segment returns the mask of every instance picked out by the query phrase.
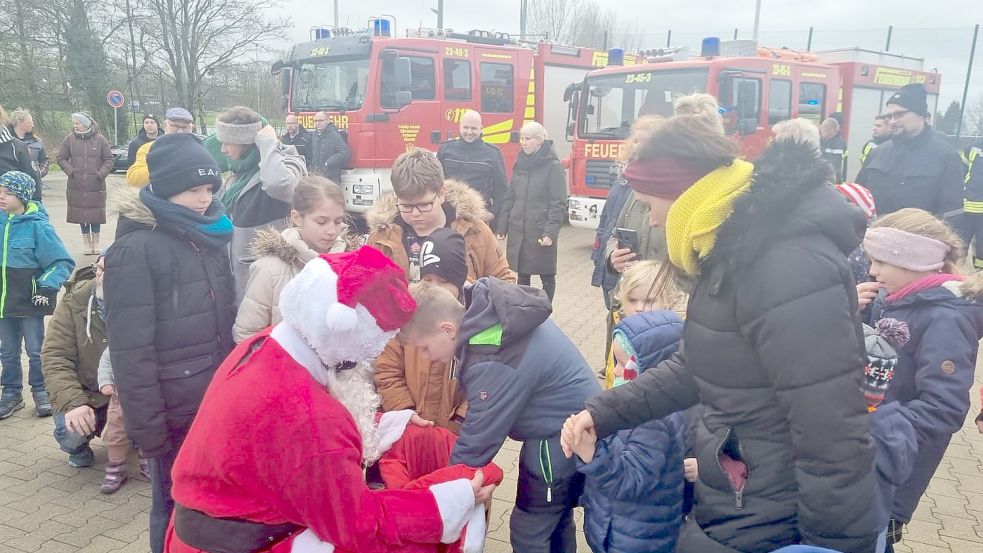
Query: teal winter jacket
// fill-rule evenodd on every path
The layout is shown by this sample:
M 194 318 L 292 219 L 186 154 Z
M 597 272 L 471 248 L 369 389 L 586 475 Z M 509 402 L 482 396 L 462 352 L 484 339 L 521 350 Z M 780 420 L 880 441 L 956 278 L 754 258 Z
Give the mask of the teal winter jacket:
M 0 261 L 0 318 L 11 318 L 50 315 L 54 309 L 57 292 L 73 271 L 75 263 L 49 221 L 47 212 L 41 204 L 30 201 L 24 214 L 11 215 L 0 210 L 0 231 L 2 235 L 2 257 Z M 46 300 L 33 301 L 36 296 L 43 296 Z

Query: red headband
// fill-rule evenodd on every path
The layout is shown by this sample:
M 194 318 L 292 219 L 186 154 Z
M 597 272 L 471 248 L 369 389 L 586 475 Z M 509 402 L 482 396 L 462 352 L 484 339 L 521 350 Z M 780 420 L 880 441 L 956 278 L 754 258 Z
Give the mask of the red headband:
M 709 173 L 710 169 L 697 166 L 690 162 L 678 158 L 661 156 L 642 161 L 636 160 L 630 161 L 624 170 L 622 175 L 632 190 L 644 194 L 674 201 L 696 182 Z

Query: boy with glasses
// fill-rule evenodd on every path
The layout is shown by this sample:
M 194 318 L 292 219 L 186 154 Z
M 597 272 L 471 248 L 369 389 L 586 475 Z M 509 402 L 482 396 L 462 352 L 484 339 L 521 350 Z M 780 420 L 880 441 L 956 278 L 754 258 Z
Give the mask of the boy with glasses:
M 872 194 L 880 216 L 886 215 L 904 208 L 919 208 L 930 212 L 944 220 L 965 237 L 962 227 L 963 191 L 966 168 L 956 150 L 945 137 L 929 125 L 930 113 L 927 103 L 927 92 L 923 84 L 909 84 L 896 91 L 887 101 L 884 115 L 892 131 L 891 140 L 872 151 L 856 178 L 856 182 L 868 188 Z
M 407 272 L 408 279 L 412 282 L 420 280 L 419 253 L 423 243 L 432 232 L 439 228 L 450 228 L 464 236 L 468 265 L 468 282 L 487 275 L 515 283 L 515 276 L 499 249 L 494 235 L 486 222 L 490 218 L 482 196 L 465 184 L 451 180 L 445 181 L 441 164 L 434 154 L 424 149 L 415 148 L 399 156 L 392 167 L 391 178 L 394 193 L 384 195 L 366 217 L 370 232 L 367 244 L 379 249 Z

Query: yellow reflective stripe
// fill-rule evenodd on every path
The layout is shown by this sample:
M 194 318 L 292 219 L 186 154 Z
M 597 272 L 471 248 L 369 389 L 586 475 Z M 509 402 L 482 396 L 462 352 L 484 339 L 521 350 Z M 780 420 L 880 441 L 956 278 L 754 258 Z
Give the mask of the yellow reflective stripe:
M 964 200 L 964 211 L 968 213 L 983 213 L 983 201 L 976 201 Z
M 981 269 L 983 269 L 983 259 L 980 259 L 975 257 L 974 256 L 973 261 L 974 268 Z

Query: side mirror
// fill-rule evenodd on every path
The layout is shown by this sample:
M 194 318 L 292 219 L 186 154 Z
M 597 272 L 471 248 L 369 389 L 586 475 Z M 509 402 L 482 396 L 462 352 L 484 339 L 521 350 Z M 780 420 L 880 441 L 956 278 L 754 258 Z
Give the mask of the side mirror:
M 281 107 L 281 111 L 286 111 L 289 103 L 289 96 L 293 70 L 290 68 L 284 66 L 279 73 L 280 77 Z
M 513 144 L 515 144 L 519 143 L 520 139 L 520 133 L 517 131 L 512 131 L 510 134 L 510 138 L 509 142 Z
M 401 108 L 406 106 L 412 103 L 412 92 L 405 90 L 400 90 L 395 93 L 395 101 L 398 107 Z
M 271 74 L 275 76 L 279 74 L 285 67 L 285 63 L 281 60 L 276 60 L 273 64 L 271 68 Z
M 563 95 L 563 102 L 569 102 L 573 96 L 575 91 L 579 85 L 579 83 L 570 83 L 566 88 Z
M 566 130 L 566 134 L 568 138 L 572 138 L 573 135 L 575 130 L 575 123 L 571 121 L 567 125 Z
M 752 135 L 756 133 L 758 121 L 754 118 L 741 117 L 737 123 L 737 132 L 742 136 Z
M 395 84 L 399 90 L 408 89 L 411 87 L 412 81 L 412 74 L 411 63 L 409 59 L 404 57 L 396 58 L 394 67 L 395 71 Z

